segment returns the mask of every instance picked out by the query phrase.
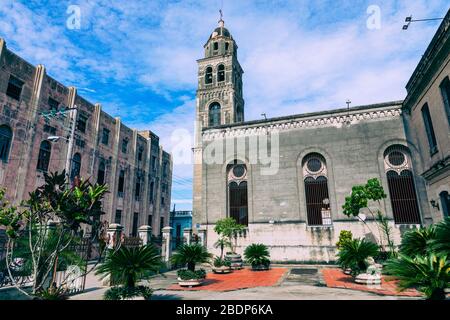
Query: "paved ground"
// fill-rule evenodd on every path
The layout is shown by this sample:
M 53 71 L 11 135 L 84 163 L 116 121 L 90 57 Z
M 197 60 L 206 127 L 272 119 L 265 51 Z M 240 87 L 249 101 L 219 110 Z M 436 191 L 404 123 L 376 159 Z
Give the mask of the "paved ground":
M 176 277 L 176 272 L 172 271 L 167 273 L 163 276 L 159 275 L 151 279 L 148 283 L 155 290 L 153 298 L 155 300 L 250 300 L 376 300 L 417 299 L 417 298 L 393 296 L 384 296 L 373 293 L 347 289 L 331 288 L 326 287 L 320 270 L 323 266 L 294 266 L 279 266 L 289 268 L 290 272 L 283 277 L 279 284 L 269 287 L 262 287 L 223 292 L 205 291 L 184 291 L 166 290 L 171 286 L 177 282 Z M 97 300 L 102 298 L 103 293 L 107 290 L 95 276 L 89 274 L 86 285 L 87 292 L 71 297 L 71 299 L 78 300 Z

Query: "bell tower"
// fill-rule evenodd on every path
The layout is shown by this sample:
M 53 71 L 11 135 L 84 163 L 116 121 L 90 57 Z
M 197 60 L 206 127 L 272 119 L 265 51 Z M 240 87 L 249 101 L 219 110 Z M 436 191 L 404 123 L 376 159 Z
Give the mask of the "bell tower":
M 242 80 L 243 70 L 238 61 L 237 56 L 237 45 L 227 28 L 225 28 L 223 18 L 218 21 L 218 26 L 213 32 L 204 46 L 204 58 L 197 61 L 198 65 L 197 115 L 197 119 L 202 128 L 213 127 L 223 125 L 236 123 L 244 121 L 244 103 L 242 85 Z
M 202 178 L 202 160 L 203 153 L 202 130 L 205 128 L 211 128 L 223 125 L 238 123 L 244 121 L 244 106 L 242 78 L 243 70 L 237 58 L 237 51 L 238 47 L 231 34 L 226 27 L 220 10 L 221 16 L 218 25 L 212 33 L 204 46 L 204 58 L 197 60 L 198 66 L 198 86 L 196 104 L 196 118 L 195 139 L 193 151 L 194 155 L 193 196 L 193 226 L 195 231 L 197 224 L 202 224 L 206 223 L 206 218 L 202 212 L 202 197 L 203 193 Z

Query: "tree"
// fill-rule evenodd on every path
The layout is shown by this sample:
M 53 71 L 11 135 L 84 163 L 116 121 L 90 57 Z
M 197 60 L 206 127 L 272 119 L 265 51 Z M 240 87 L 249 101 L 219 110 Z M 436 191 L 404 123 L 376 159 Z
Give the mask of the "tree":
M 191 271 L 195 271 L 195 265 L 198 263 L 207 263 L 212 256 L 205 247 L 199 244 L 184 244 L 179 246 L 177 250 L 171 258 L 172 263 L 176 265 L 187 265 L 187 269 Z
M 370 228 L 364 220 L 360 218 L 359 214 L 361 209 L 366 209 L 371 215 L 373 219 L 377 224 L 380 241 L 380 246 L 384 252 L 385 250 L 383 239 L 383 234 L 385 236 L 391 255 L 395 255 L 394 243 L 391 237 L 391 228 L 386 217 L 382 213 L 378 208 L 374 213 L 369 206 L 369 201 L 377 201 L 379 209 L 381 206 L 381 200 L 387 197 L 381 184 L 377 178 L 369 179 L 365 185 L 358 185 L 353 187 L 351 195 L 345 198 L 345 204 L 342 206 L 344 215 L 357 217 L 364 222 L 370 231 Z
M 44 174 L 45 183 L 29 194 L 28 200 L 22 202 L 20 206 L 12 206 L 4 199 L 5 191 L 0 191 L 0 226 L 4 227 L 8 236 L 6 265 L 10 278 L 13 279 L 11 266 L 19 259 L 24 265 L 28 265 L 32 281 L 32 288 L 31 295 L 38 296 L 52 288 L 56 291 L 67 284 L 68 277 L 59 283 L 60 288 L 55 288 L 54 278 L 49 282 L 50 275 L 55 276 L 55 272 L 60 269 L 63 263 L 73 262 L 73 247 L 80 240 L 83 227 L 91 226 L 94 241 L 99 238 L 100 228 L 100 217 L 104 214 L 101 201 L 107 191 L 106 185 L 93 185 L 88 181 L 76 180 L 72 186 L 68 184 L 65 171 L 48 174 Z M 24 294 L 29 295 L 29 293 L 21 289 L 15 281 L 15 286 Z M 83 270 L 86 274 L 92 270 Z
M 225 218 L 217 221 L 214 230 L 217 234 L 226 239 L 230 249 L 233 254 L 237 245 L 237 239 L 241 232 L 245 230 L 245 226 L 237 223 L 234 218 L 228 217 L 230 218 Z M 234 240 L 234 247 L 233 244 L 233 238 Z

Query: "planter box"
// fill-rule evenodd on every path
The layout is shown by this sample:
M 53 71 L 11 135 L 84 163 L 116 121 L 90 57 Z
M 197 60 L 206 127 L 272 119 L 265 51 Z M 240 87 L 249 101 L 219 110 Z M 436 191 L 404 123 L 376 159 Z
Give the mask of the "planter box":
M 270 269 L 270 265 L 252 265 L 252 271 L 265 271 Z
M 203 279 L 195 279 L 183 280 L 180 278 L 178 278 L 178 284 L 183 287 L 190 287 L 199 286 L 203 283 Z
M 212 270 L 214 273 L 219 274 L 227 274 L 232 272 L 232 271 L 231 267 L 227 267 L 221 266 L 223 267 L 213 267 Z

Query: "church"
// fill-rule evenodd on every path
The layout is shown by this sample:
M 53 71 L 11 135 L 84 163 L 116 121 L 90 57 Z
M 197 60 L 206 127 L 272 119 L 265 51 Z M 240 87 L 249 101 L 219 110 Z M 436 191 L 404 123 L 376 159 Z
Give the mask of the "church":
M 370 215 L 362 212 L 360 218 L 350 218 L 343 214 L 342 206 L 354 185 L 365 184 L 369 178 L 378 178 L 387 194 L 386 200 L 368 205 L 381 210 L 389 220 L 395 244 L 399 244 L 402 232 L 418 226 L 433 223 L 433 217 L 427 196 L 427 184 L 415 167 L 421 160 L 420 151 L 412 139 L 408 138 L 404 123 L 403 101 L 392 101 L 375 104 L 250 121 L 245 121 L 245 104 L 243 94 L 243 70 L 238 59 L 238 47 L 222 18 L 204 46 L 204 58 L 198 60 L 198 86 L 196 104 L 196 121 L 194 153 L 193 231 L 202 234 L 209 251 L 218 254 L 214 244 L 218 238 L 214 230 L 215 223 L 221 218 L 232 217 L 248 228 L 238 240 L 237 252 L 241 253 L 250 243 L 262 243 L 268 246 L 272 262 L 335 262 L 336 244 L 341 230 L 350 230 L 355 238 L 378 238 L 377 228 Z

